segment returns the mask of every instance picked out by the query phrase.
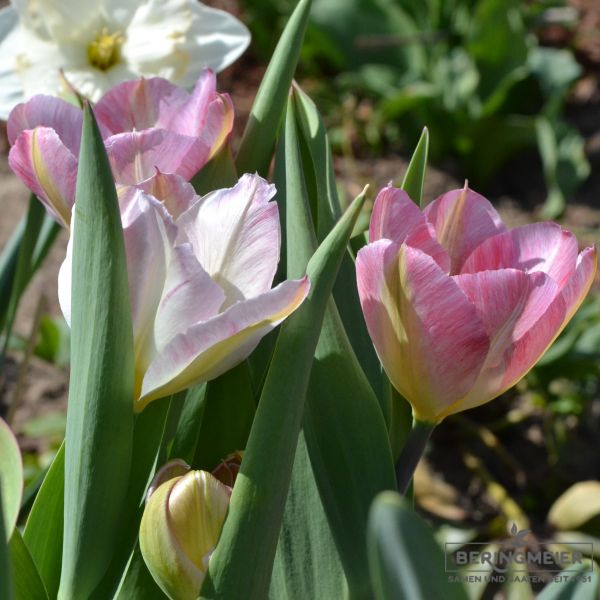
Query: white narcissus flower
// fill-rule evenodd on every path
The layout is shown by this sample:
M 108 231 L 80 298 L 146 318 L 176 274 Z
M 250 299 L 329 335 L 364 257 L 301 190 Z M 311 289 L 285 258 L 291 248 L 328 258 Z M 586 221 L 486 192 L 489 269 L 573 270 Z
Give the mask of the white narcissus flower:
M 67 81 L 86 97 L 96 101 L 109 89 L 120 82 L 142 76 L 159 76 L 185 87 L 193 86 L 202 68 L 208 67 L 216 71 L 222 70 L 238 58 L 249 44 L 250 34 L 242 23 L 226 12 L 206 6 L 194 0 L 29 0 L 12 0 L 12 4 L 0 11 L 0 118 L 6 119 L 12 107 L 36 94 L 58 95 L 65 92 L 59 71 L 63 70 Z
M 301 305 L 310 290 L 309 279 L 287 280 L 272 288 L 280 253 L 280 228 L 277 204 L 271 200 L 275 193 L 275 187 L 256 175 L 244 174 L 234 187 L 214 191 L 200 198 L 195 194 L 191 185 L 177 175 L 160 174 L 140 186 L 122 189 L 119 198 L 126 254 L 133 325 L 135 370 L 134 410 L 139 413 L 150 401 L 167 396 L 218 376 L 247 358 L 261 339 Z M 71 221 L 71 236 L 66 257 L 59 274 L 59 300 L 65 319 L 70 323 L 71 303 L 72 231 L 77 228 L 77 221 Z

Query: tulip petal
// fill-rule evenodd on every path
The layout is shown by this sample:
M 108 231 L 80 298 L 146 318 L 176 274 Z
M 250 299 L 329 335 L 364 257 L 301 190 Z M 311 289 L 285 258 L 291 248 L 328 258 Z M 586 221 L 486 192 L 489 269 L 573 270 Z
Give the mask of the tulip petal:
M 191 96 L 187 91 L 162 78 L 142 78 L 124 82 L 116 86 L 107 92 L 96 105 L 95 112 L 98 120 L 110 135 L 153 128 L 164 128 L 174 114 L 184 109 Z
M 152 400 L 169 395 L 203 381 L 213 379 L 242 361 L 254 350 L 260 339 L 279 324 L 303 302 L 310 288 L 308 278 L 300 280 L 286 281 L 275 288 L 255 298 L 235 304 L 218 316 L 192 327 L 184 334 L 177 335 L 150 365 L 143 381 L 141 398 L 137 402 L 136 411 L 140 411 Z
M 136 185 L 153 176 L 157 169 L 166 173 L 176 173 L 188 181 L 207 162 L 211 149 L 200 139 L 182 135 L 160 129 L 151 129 L 146 131 L 122 133 L 112 136 L 105 141 L 107 151 L 115 179 L 118 183 L 128 185 Z
M 476 310 L 453 279 L 447 275 L 431 257 L 420 250 L 404 244 L 400 246 L 388 240 L 380 240 L 361 249 L 357 257 L 358 290 L 369 332 L 387 374 L 393 384 L 412 404 L 415 417 L 427 422 L 436 422 L 441 412 L 468 393 L 482 366 L 489 347 L 489 338 Z
M 451 257 L 451 274 L 459 273 L 465 260 L 478 245 L 491 236 L 506 230 L 499 215 L 489 201 L 479 194 L 468 188 L 453 190 L 442 195 L 425 208 L 424 213 L 429 222 L 434 226 L 437 240 Z
M 575 270 L 578 252 L 577 240 L 574 235 L 554 223 L 545 222 L 522 226 L 489 238 L 476 248 L 466 261 L 462 269 L 462 273 L 473 273 L 488 269 L 514 268 L 529 272 L 544 272 L 556 282 L 560 290 L 573 274 Z
M 33 130 L 24 131 L 16 140 L 9 153 L 9 164 L 11 168 L 43 203 L 50 214 L 64 226 L 68 227 L 71 216 L 71 208 L 74 202 L 77 173 L 77 159 L 62 142 L 54 130 L 43 127 L 39 127 Z
M 207 272 L 226 292 L 228 306 L 240 300 L 256 296 L 270 289 L 277 267 L 280 249 L 280 229 L 277 204 L 270 201 L 275 193 L 275 187 L 256 175 L 244 175 L 234 187 L 213 192 L 204 197 L 179 218 L 177 224 L 191 243 L 197 258 Z
M 191 327 L 197 323 L 207 321 L 218 314 L 220 308 L 225 300 L 225 293 L 209 276 L 197 260 L 190 244 L 185 243 L 173 248 L 168 267 L 164 288 L 156 314 L 154 329 L 154 334 L 157 350 L 159 354 L 177 334 L 184 333 Z
M 557 289 L 556 283 L 543 273 L 531 274 L 535 281 L 544 283 L 533 291 L 538 297 L 538 308 L 535 307 L 536 301 L 530 302 L 533 307 L 529 320 L 522 323 L 520 336 L 515 335 L 515 341 L 506 350 L 500 365 L 486 364 L 477 383 L 464 401 L 449 410 L 447 414 L 458 412 L 483 404 L 496 397 L 513 386 L 529 372 L 562 331 L 585 298 L 593 282 L 597 265 L 596 248 L 588 248 L 579 255 L 575 272 L 563 288 L 558 293 L 539 317 L 535 321 L 535 313 L 547 303 L 547 299 L 543 298 L 545 288 L 548 294 L 552 294 L 552 288 Z
M 64 145 L 76 158 L 79 154 L 82 123 L 82 111 L 61 99 L 51 96 L 37 95 L 27 102 L 15 106 L 10 115 L 7 125 L 7 133 L 9 141 L 12 145 L 22 132 L 40 127 L 49 128 L 54 130 Z
M 174 220 L 191 207 L 199 198 L 192 185 L 179 175 L 173 174 L 167 174 L 157 171 L 153 176 L 137 186 L 140 189 L 153 196 L 162 202 L 171 216 Z
M 495 271 L 483 271 L 478 273 L 458 275 L 453 278 L 475 307 L 488 332 L 490 339 L 490 347 L 483 367 L 477 380 L 467 396 L 445 410 L 442 417 L 481 404 L 500 394 L 507 371 L 511 368 L 512 358 L 519 343 L 544 318 L 559 292 L 557 284 L 545 273 L 538 272 L 530 274 L 516 269 L 503 269 Z
M 406 241 L 408 245 L 419 249 L 433 257 L 443 270 L 448 272 L 450 268 L 450 258 L 446 252 L 435 239 L 435 233 L 432 227 L 427 221 L 420 209 L 413 202 L 405 191 L 390 185 L 380 191 L 375 201 L 370 223 L 369 234 L 370 243 L 385 238 L 400 244 Z

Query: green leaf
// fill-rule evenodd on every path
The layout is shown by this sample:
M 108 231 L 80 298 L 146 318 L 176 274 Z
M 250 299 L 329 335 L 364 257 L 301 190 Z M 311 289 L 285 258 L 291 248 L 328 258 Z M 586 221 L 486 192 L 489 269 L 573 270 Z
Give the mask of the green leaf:
M 593 563 L 585 563 L 575 569 L 570 568 L 557 575 L 557 580 L 547 585 L 537 597 L 537 600 L 596 600 L 600 595 L 600 578 L 597 565 L 594 568 Z M 591 577 L 589 581 L 584 580 L 587 576 Z
M 10 300 L 6 317 L 6 339 L 5 344 L 7 344 L 9 339 L 19 302 L 22 295 L 31 276 L 31 266 L 37 240 L 46 213 L 41 202 L 37 199 L 35 195 L 31 194 L 22 238 L 21 238 L 12 286 L 10 294 Z
M 14 596 L 12 582 L 8 544 L 6 541 L 6 530 L 4 525 L 3 506 L 2 496 L 0 493 L 0 597 L 9 600 L 13 600 Z M 0 477 L 0 486 L 2 482 L 1 475 Z
M 157 585 L 148 570 L 143 559 L 138 542 L 134 551 L 124 579 L 117 593 L 113 600 L 165 600 L 168 598 Z
M 346 597 L 347 583 L 341 565 L 340 559 L 316 484 L 303 433 L 301 432 L 295 457 L 291 483 L 285 509 L 284 518 L 277 548 L 269 597 L 275 600 L 318 599 L 339 598 Z
M 199 195 L 204 195 L 216 189 L 224 188 L 233 186 L 238 181 L 238 177 L 235 165 L 231 154 L 231 150 L 227 142 L 216 155 L 192 178 L 191 182 L 194 188 Z
M 245 448 L 255 412 L 255 404 L 249 367 L 247 361 L 243 362 L 216 379 L 209 382 L 201 427 L 198 432 L 196 451 L 192 464 L 193 468 L 211 471 L 224 459 L 231 453 Z M 171 458 L 180 458 L 174 454 Z
M 36 565 L 50 598 L 55 598 L 58 592 L 62 558 L 64 499 L 64 469 L 65 447 L 63 443 L 56 455 L 41 486 L 27 520 L 23 535 L 24 541 L 27 546 Z
M 134 426 L 132 464 L 131 475 L 128 482 L 126 498 L 120 518 L 118 537 L 115 541 L 111 563 L 99 586 L 95 590 L 90 600 L 103 600 L 113 596 L 118 587 L 130 557 L 136 546 L 140 523 L 144 508 L 147 489 L 156 472 L 167 460 L 168 449 L 172 443 L 183 405 L 184 391 L 172 396 L 152 402 L 141 414 L 137 415 Z
M 250 434 L 240 473 L 233 489 L 229 511 L 217 548 L 211 558 L 209 569 L 201 594 L 203 598 L 229 598 L 264 599 L 268 592 L 274 558 L 288 490 L 313 357 L 329 295 L 351 232 L 364 200 L 362 194 L 353 203 L 310 260 L 306 271 L 312 284 L 309 296 L 302 305 L 282 326 Z
M 133 337 L 123 234 L 116 190 L 102 138 L 90 107 L 85 105 L 73 227 L 71 375 L 67 419 L 65 466 L 65 516 L 63 558 L 59 596 L 63 598 L 88 598 L 109 566 L 118 539 L 119 517 L 124 505 L 131 464 L 133 429 Z
M 370 591 L 366 551 L 366 525 L 369 508 L 374 497 L 381 491 L 395 488 L 393 465 L 384 418 L 376 396 L 364 374 L 348 340 L 334 302 L 330 299 L 315 355 L 307 398 L 303 428 L 312 468 L 307 474 L 309 478 L 314 477 L 348 581 L 350 594 L 352 598 L 370 597 Z M 288 231 L 288 265 L 292 256 L 299 268 L 310 258 L 315 244 L 308 217 L 309 200 L 304 193 L 304 172 L 296 151 L 300 141 L 296 124 L 294 106 L 290 103 L 286 117 L 285 139 L 286 179 L 286 211 Z M 313 186 L 312 191 L 317 194 L 326 187 L 325 173 L 315 170 L 315 180 L 322 183 Z M 288 277 L 294 276 L 294 271 L 288 271 Z M 355 273 L 351 274 L 355 286 Z
M 195 455 L 206 402 L 206 396 L 207 384 L 203 383 L 188 390 L 183 405 L 176 433 L 170 453 L 170 458 L 180 458 L 191 465 Z
M 338 219 L 341 211 L 337 194 L 333 162 L 327 134 L 321 118 L 314 103 L 298 86 L 294 86 L 293 93 L 300 136 L 306 147 L 306 154 L 303 158 L 302 169 L 305 177 L 308 199 L 318 205 L 317 238 L 321 241 Z M 372 387 L 383 404 L 381 367 L 368 333 L 360 305 L 356 280 L 356 271 L 353 257 L 349 249 L 345 254 L 334 287 L 334 296 L 344 327 L 361 367 L 367 376 Z
M 266 175 L 272 156 L 275 139 L 284 110 L 290 87 L 299 56 L 311 6 L 311 0 L 299 0 L 281 36 L 259 88 L 240 145 L 236 160 L 237 172 L 242 173 L 251 173 L 256 171 L 262 175 Z
M 401 187 L 418 206 L 423 206 L 423 190 L 427 164 L 429 147 L 429 134 L 427 128 L 425 127 L 414 151 L 405 174 Z
M 0 418 L 0 494 L 2 498 L 3 520 L 5 535 L 5 541 L 9 540 L 15 527 L 20 508 L 23 489 L 23 470 L 21 456 L 17 440 L 9 427 L 4 420 Z
M 15 530 L 11 538 L 9 547 L 11 564 L 12 580 L 14 584 L 14 592 L 16 600 L 48 600 L 48 595 L 37 568 L 29 551 L 23 540 L 19 531 Z
M 30 253 L 29 269 L 22 269 L 18 276 L 20 292 L 19 297 L 35 273 L 39 268 L 61 229 L 59 225 L 48 215 L 44 216 L 42 224 L 35 237 L 33 229 L 39 209 L 43 211 L 40 203 L 36 198 L 33 210 L 36 217 L 31 221 L 29 212 L 20 222 L 3 249 L 0 259 L 0 328 L 4 328 L 10 303 L 15 302 L 13 296 L 16 291 L 15 282 L 18 261 L 23 260 L 25 265 L 25 255 Z M 29 247 L 22 252 L 21 246 L 24 242 L 27 246 L 32 239 L 35 243 L 32 253 Z M 29 233 L 25 237 L 26 223 L 29 228 Z M 17 305 L 19 298 L 15 298 Z
M 369 566 L 376 600 L 427 600 L 435 598 L 444 598 L 444 600 L 466 600 L 467 596 L 463 587 L 458 583 L 448 583 L 446 578 L 444 556 L 429 527 L 413 511 L 410 503 L 395 492 L 384 492 L 375 499 L 369 516 L 368 537 Z

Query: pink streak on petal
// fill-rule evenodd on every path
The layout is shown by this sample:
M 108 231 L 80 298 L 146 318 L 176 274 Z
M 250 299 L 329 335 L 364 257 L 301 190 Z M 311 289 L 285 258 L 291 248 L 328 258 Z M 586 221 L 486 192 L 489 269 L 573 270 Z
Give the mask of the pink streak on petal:
M 43 127 L 53 129 L 64 144 L 76 158 L 79 154 L 80 141 L 82 124 L 82 113 L 80 109 L 60 99 L 50 96 L 37 95 L 27 102 L 18 105 L 11 111 L 7 124 L 7 132 L 10 144 L 13 145 L 18 137 L 23 131 Z
M 448 253 L 451 259 L 451 273 L 455 274 L 461 272 L 462 265 L 466 259 L 476 247 L 489 237 L 506 230 L 499 215 L 489 201 L 479 194 L 467 188 L 450 191 L 438 198 L 424 209 L 424 213 L 429 222 L 434 226 L 437 240 Z
M 279 259 L 280 247 L 280 229 L 277 204 L 270 201 L 275 193 L 275 187 L 256 175 L 244 175 L 234 187 L 213 192 L 205 196 L 178 219 L 177 224 L 190 242 L 199 261 L 210 275 L 226 292 L 228 304 L 264 293 L 271 287 Z
M 68 227 L 71 216 L 71 208 L 74 202 L 77 173 L 77 159 L 62 142 L 53 129 L 39 127 L 34 130 L 23 131 L 13 145 L 9 153 L 9 164 L 11 168 L 22 180 L 26 185 L 43 203 L 50 214 L 63 225 Z
M 158 168 L 163 173 L 176 173 L 188 181 L 207 162 L 210 150 L 201 139 L 184 136 L 160 129 L 152 129 L 140 132 L 123 133 L 112 136 L 105 141 L 106 148 L 116 181 L 121 184 L 136 185 L 152 177 Z
M 183 109 L 188 101 L 190 96 L 188 92 L 164 79 L 156 77 L 148 79 L 144 78 L 121 83 L 110 90 L 100 99 L 95 108 L 95 113 L 98 120 L 110 135 L 153 128 L 164 128 L 164 123 L 173 114 Z
M 444 271 L 449 271 L 450 265 L 450 260 L 448 255 L 435 239 L 433 230 L 418 207 L 414 204 L 405 191 L 388 185 L 380 191 L 375 201 L 370 223 L 369 234 L 370 243 L 383 238 L 400 243 L 406 242 L 410 245 L 420 249 L 434 258 Z
M 593 282 L 597 266 L 596 249 L 589 247 L 579 255 L 575 272 L 566 284 L 536 321 L 508 348 L 503 358 L 503 363 L 495 368 L 491 365 L 482 372 L 480 379 L 464 402 L 447 413 L 450 414 L 480 405 L 496 397 L 513 386 L 529 372 L 565 327 L 585 298 Z M 543 273 L 537 273 L 532 276 L 539 278 L 546 277 Z M 548 286 L 548 281 L 543 285 Z
M 152 195 L 163 203 L 173 219 L 177 219 L 180 215 L 190 208 L 199 198 L 191 184 L 186 181 L 183 177 L 175 174 L 166 174 L 157 170 L 155 174 L 149 179 L 140 183 L 137 187 Z
M 167 275 L 157 312 L 154 327 L 154 336 L 158 352 L 162 352 L 170 341 L 177 335 L 185 332 L 197 323 L 206 321 L 216 316 L 225 299 L 225 293 L 210 277 L 197 261 L 190 244 L 186 243 L 173 247 L 167 270 Z
M 523 226 L 492 237 L 484 242 L 469 256 L 462 269 L 463 273 L 472 273 L 488 269 L 514 268 L 529 272 L 545 272 L 562 288 L 575 271 L 578 251 L 576 236 L 554 223 L 536 223 Z
M 140 411 L 149 401 L 216 377 L 245 359 L 254 349 L 262 337 L 275 327 L 300 306 L 308 294 L 310 287 L 309 279 L 305 278 L 301 280 L 287 281 L 262 295 L 247 301 L 237 303 L 216 317 L 192 327 L 184 334 L 177 335 L 151 364 L 144 378 L 141 397 L 135 410 Z
M 388 240 L 381 240 L 362 248 L 357 257 L 358 289 L 368 328 L 382 363 L 394 386 L 412 403 L 415 416 L 427 421 L 437 421 L 439 414 L 467 393 L 479 374 L 489 347 L 489 338 L 475 309 L 451 277 L 447 276 L 430 256 L 417 249 L 404 245 L 399 247 Z

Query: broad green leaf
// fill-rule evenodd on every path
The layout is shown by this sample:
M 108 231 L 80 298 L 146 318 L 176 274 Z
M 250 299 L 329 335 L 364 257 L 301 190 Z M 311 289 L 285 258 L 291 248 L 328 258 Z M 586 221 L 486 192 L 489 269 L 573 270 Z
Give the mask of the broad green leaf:
M 409 502 L 394 492 L 384 492 L 375 499 L 369 515 L 368 536 L 368 552 L 371 577 L 376 600 L 428 600 L 441 597 L 445 600 L 466 600 L 467 596 L 463 587 L 458 583 L 447 581 L 443 552 L 437 543 L 431 530 L 419 516 L 415 514 Z
M 255 404 L 249 367 L 246 360 L 239 365 L 235 367 L 208 384 L 207 394 L 201 426 L 199 430 L 195 455 L 192 464 L 194 468 L 211 471 L 224 459 L 231 453 L 245 448 L 255 412 Z M 172 458 L 181 458 L 173 454 Z
M 63 442 L 48 471 L 34 502 L 26 523 L 23 535 L 24 541 L 35 563 L 50 598 L 55 598 L 58 592 L 62 557 L 64 498 L 64 469 L 65 447 Z
M 537 600 L 596 600 L 600 595 L 600 577 L 598 573 L 598 566 L 593 563 L 585 563 L 575 568 L 570 568 L 561 572 L 557 576 L 557 580 L 550 583 L 537 595 Z M 585 579 L 589 576 L 589 580 Z
M 317 208 L 316 228 L 318 241 L 322 241 L 342 214 L 336 185 L 332 154 L 327 133 L 320 115 L 314 103 L 310 98 L 298 85 L 293 85 L 293 96 L 295 103 L 295 112 L 298 118 L 298 127 L 302 135 L 302 139 L 306 145 L 308 163 L 303 170 L 305 177 L 311 176 L 314 185 L 309 187 L 309 200 L 313 200 Z
M 166 448 L 172 437 L 173 420 L 178 420 L 180 407 L 180 399 L 177 395 L 170 398 L 164 398 L 149 405 L 135 420 L 133 436 L 132 468 L 130 478 L 126 484 L 127 492 L 119 522 L 118 535 L 115 540 L 111 563 L 91 598 L 101 600 L 111 596 L 117 588 L 130 556 L 136 544 L 140 521 L 143 512 L 144 500 L 147 487 L 154 475 L 156 468 L 166 462 L 165 456 Z
M 65 465 L 65 512 L 63 558 L 59 596 L 65 599 L 89 597 L 109 566 L 118 537 L 119 517 L 124 506 L 131 465 L 133 429 L 133 337 L 123 234 L 116 190 L 102 138 L 90 107 L 85 105 L 73 227 L 71 372 L 67 418 Z
M 364 374 L 348 340 L 334 302 L 330 299 L 315 355 L 307 398 L 303 428 L 312 469 L 324 508 L 335 540 L 348 582 L 350 596 L 354 598 L 370 598 L 370 590 L 366 551 L 366 525 L 369 508 L 374 497 L 383 490 L 395 488 L 393 465 L 385 422 L 377 398 Z M 292 223 L 301 222 L 311 201 L 304 196 L 302 164 L 295 153 L 299 143 L 294 107 L 290 103 L 286 117 L 285 139 L 286 177 L 286 210 L 288 230 L 288 265 L 292 256 L 301 269 L 302 261 L 307 261 L 314 250 L 314 241 L 307 216 L 303 227 L 291 227 Z M 324 175 L 315 172 L 315 180 Z M 314 193 L 319 193 L 318 186 L 314 186 Z M 294 276 L 294 272 L 288 272 L 288 277 Z
M 15 529 L 11 538 L 9 546 L 11 566 L 12 580 L 14 587 L 15 600 L 48 600 L 48 595 L 37 568 L 29 551 L 23 540 L 19 531 Z
M 240 145 L 236 160 L 237 171 L 240 173 L 255 172 L 265 175 L 271 162 L 275 139 L 284 110 L 293 76 L 297 65 L 311 6 L 311 0 L 299 0 L 297 5 L 286 26 L 276 47 L 255 99 Z
M 423 189 L 427 164 L 429 145 L 429 136 L 427 128 L 425 127 L 414 151 L 406 171 L 401 187 L 418 206 L 423 206 Z
M 301 432 L 294 462 L 292 477 L 276 554 L 269 597 L 273 600 L 301 600 L 311 598 L 344 598 L 347 593 L 347 584 L 338 554 L 316 484 L 303 433 Z
M 209 570 L 200 595 L 204 598 L 227 598 L 264 599 L 268 592 L 274 558 L 288 490 L 313 357 L 329 295 L 351 232 L 364 200 L 362 194 L 354 202 L 312 257 L 306 270 L 312 287 L 306 301 L 282 326 L 250 434 L 240 472 L 233 490 L 229 511 L 217 548 L 211 558 Z
M 20 508 L 23 490 L 23 470 L 21 456 L 17 440 L 9 427 L 4 420 L 0 418 L 0 495 L 2 499 L 4 528 L 5 532 L 5 541 L 9 540 L 15 527 Z
M 224 188 L 233 186 L 238 181 L 238 177 L 231 153 L 231 150 L 227 142 L 216 155 L 192 178 L 191 182 L 194 188 L 199 195 L 204 195 L 216 189 Z
M 332 163 L 332 156 L 325 128 L 315 105 L 309 97 L 298 86 L 294 86 L 293 92 L 301 137 L 306 147 L 306 155 L 302 169 L 306 179 L 311 173 L 314 186 L 307 182 L 307 197 L 318 205 L 318 216 L 317 221 L 318 239 L 322 240 L 339 217 L 340 209 Z M 368 333 L 360 305 L 357 288 L 354 259 L 349 249 L 345 255 L 334 288 L 334 298 L 347 334 L 360 365 L 381 402 L 383 403 L 381 367 Z
M 4 525 L 3 506 L 2 496 L 0 493 L 0 597 L 9 600 L 13 600 L 14 596 L 13 591 L 8 544 L 6 540 L 6 530 Z M 0 486 L 2 482 L 0 475 Z

